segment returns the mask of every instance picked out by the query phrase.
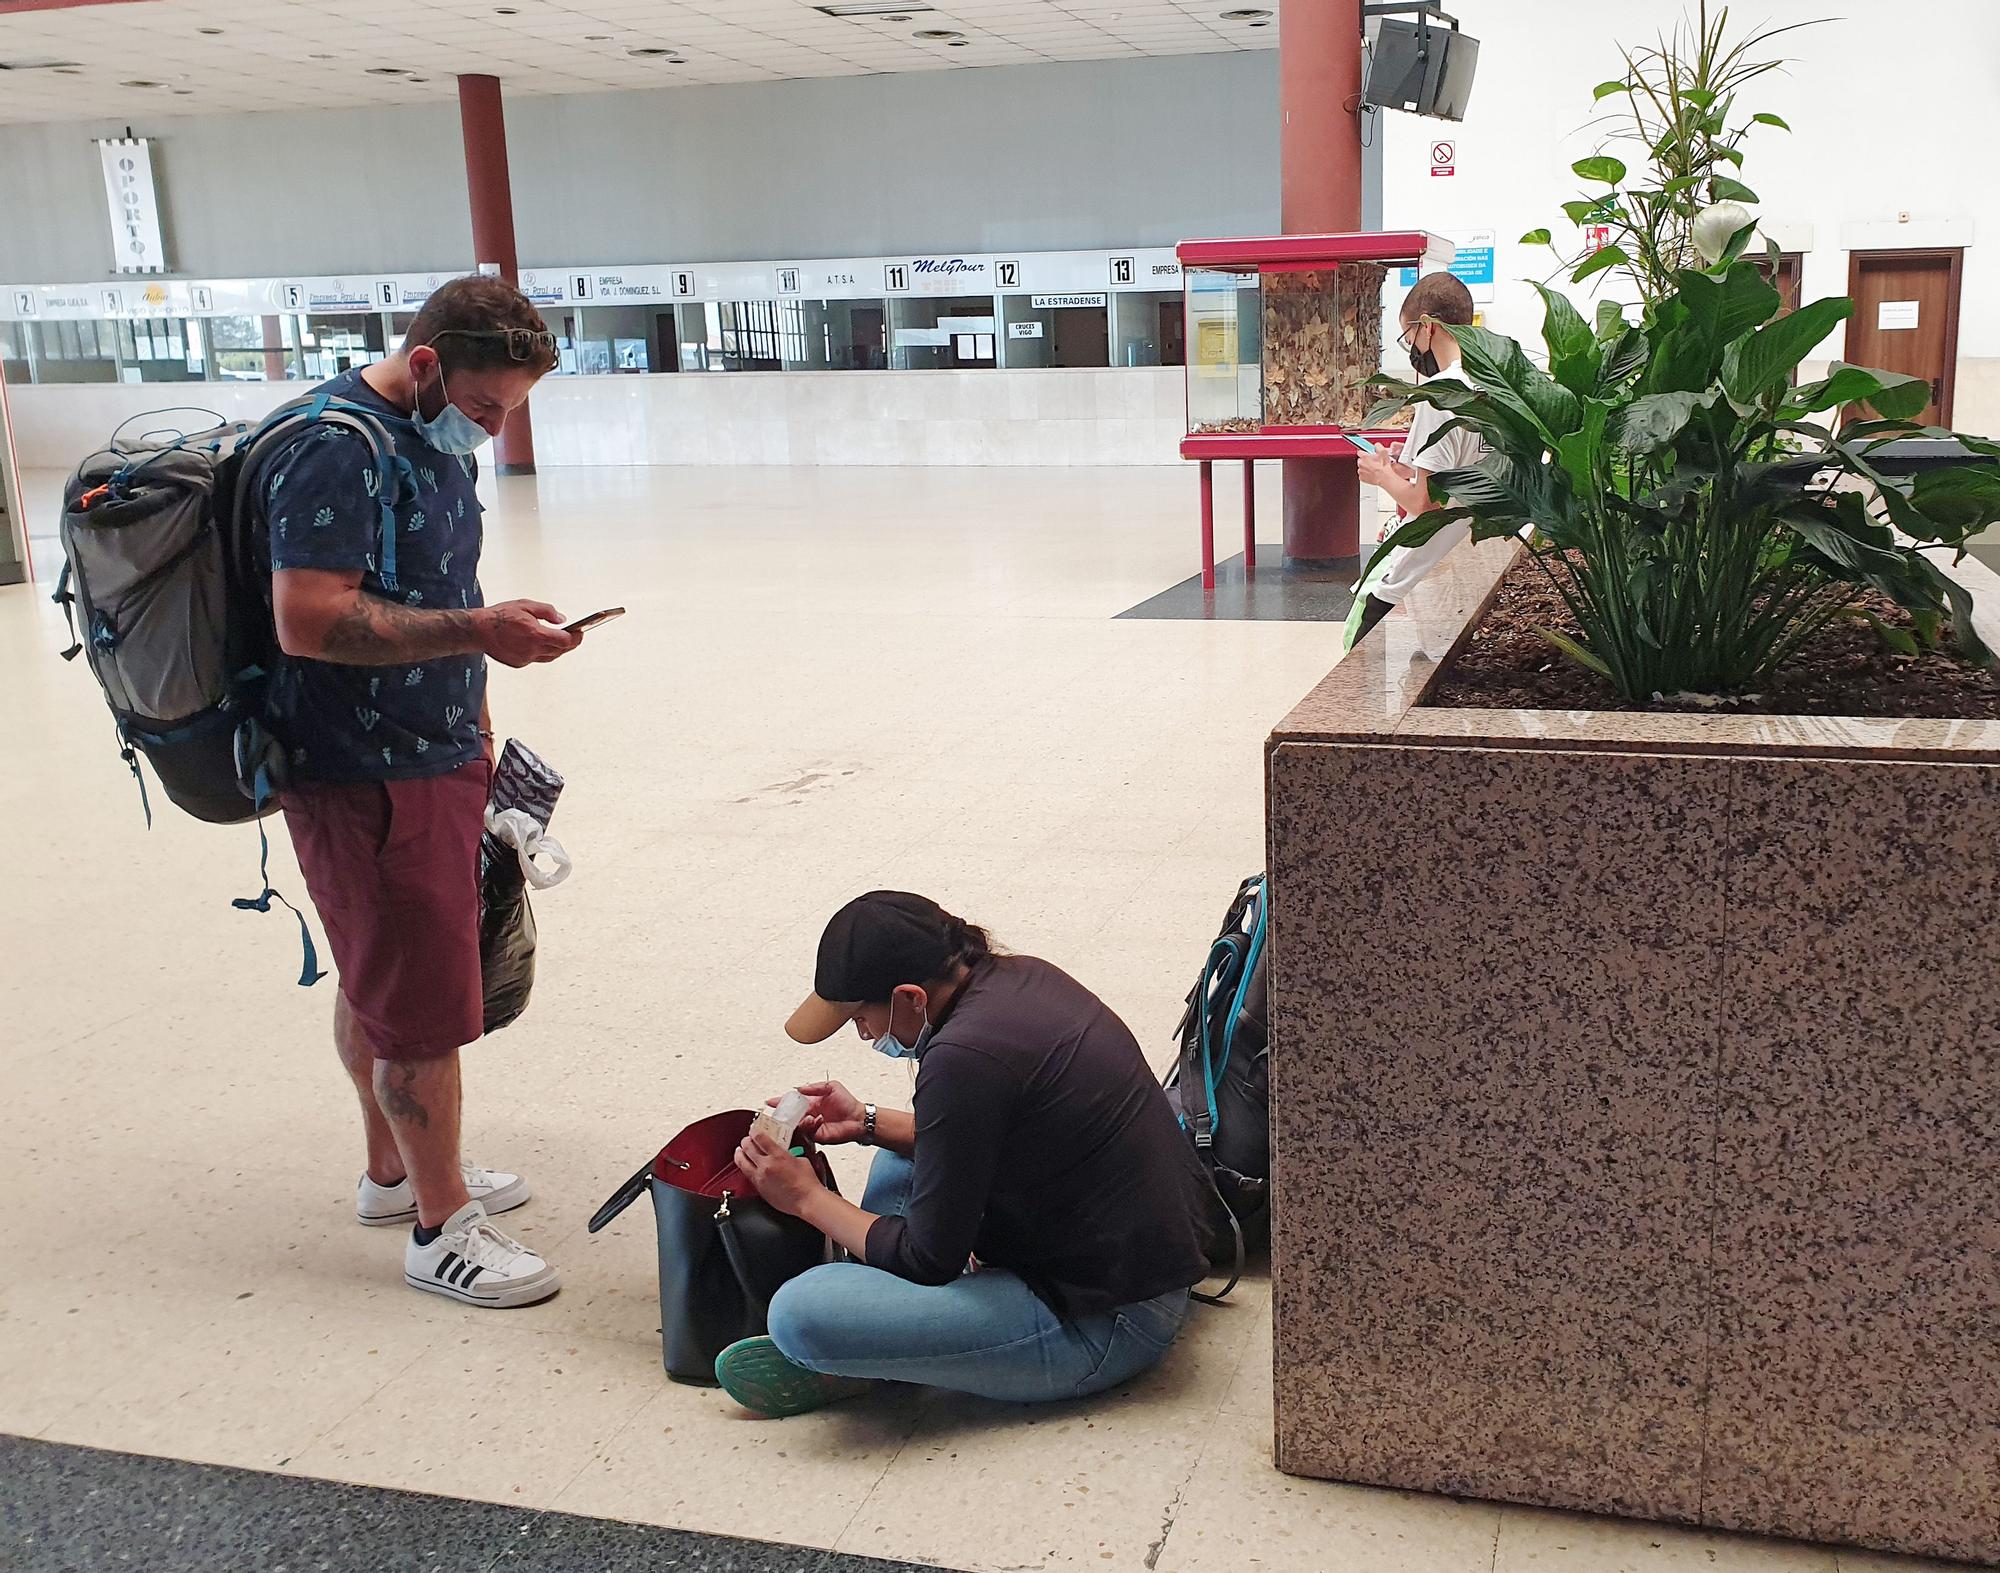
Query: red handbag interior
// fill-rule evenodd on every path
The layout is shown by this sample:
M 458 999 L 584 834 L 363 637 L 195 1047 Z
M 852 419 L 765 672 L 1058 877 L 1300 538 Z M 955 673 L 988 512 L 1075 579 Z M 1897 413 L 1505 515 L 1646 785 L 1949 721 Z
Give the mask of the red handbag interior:
M 756 1186 L 737 1167 L 733 1159 L 737 1148 L 748 1134 L 755 1116 L 751 1110 L 728 1110 L 705 1118 L 686 1127 L 655 1157 L 654 1174 L 661 1181 L 702 1196 L 719 1198 L 725 1191 L 738 1196 L 756 1196 Z

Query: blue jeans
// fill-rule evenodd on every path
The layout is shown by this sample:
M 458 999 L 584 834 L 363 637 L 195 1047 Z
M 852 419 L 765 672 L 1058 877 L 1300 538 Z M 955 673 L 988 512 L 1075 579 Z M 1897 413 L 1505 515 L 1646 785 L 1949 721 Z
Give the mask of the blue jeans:
M 920 1285 L 858 1262 L 814 1268 L 783 1286 L 771 1303 L 768 1324 L 773 1341 L 789 1361 L 824 1374 L 936 1386 L 1003 1401 L 1038 1402 L 1086 1396 L 1122 1382 L 1160 1361 L 1187 1317 L 1189 1294 L 1183 1289 L 1147 1301 L 1070 1319 L 1059 1318 L 1015 1273 L 988 1267 L 941 1286 Z M 914 1174 L 912 1161 L 885 1149 L 877 1153 L 861 1205 L 872 1214 L 895 1215 L 905 1211 Z

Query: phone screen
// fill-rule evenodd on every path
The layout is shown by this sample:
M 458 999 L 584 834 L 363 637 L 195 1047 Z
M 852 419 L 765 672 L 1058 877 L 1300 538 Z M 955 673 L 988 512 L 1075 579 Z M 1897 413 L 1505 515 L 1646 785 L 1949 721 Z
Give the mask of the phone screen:
M 567 625 L 565 631 L 575 634 L 581 634 L 625 614 L 625 607 L 613 607 L 596 612 Z
M 1373 453 L 1379 451 L 1374 443 L 1366 438 L 1350 433 L 1344 433 L 1345 439 L 1356 448 L 1363 452 Z

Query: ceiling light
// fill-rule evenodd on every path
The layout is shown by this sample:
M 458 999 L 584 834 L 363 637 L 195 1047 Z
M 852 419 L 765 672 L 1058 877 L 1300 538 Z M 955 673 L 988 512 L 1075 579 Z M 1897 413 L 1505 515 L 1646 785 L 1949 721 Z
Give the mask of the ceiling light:
M 947 47 L 967 47 L 970 41 L 959 37 L 959 39 L 949 41 Z
M 882 18 L 893 21 L 907 20 L 912 13 L 926 13 L 935 11 L 936 7 L 918 0 L 845 0 L 845 3 L 830 3 L 818 4 L 813 8 L 830 17 L 841 18 Z
M 128 88 L 145 89 L 154 89 L 162 86 L 162 82 L 146 79 L 134 79 L 125 81 L 120 84 Z
M 1254 25 L 1268 20 L 1272 13 L 1268 8 L 1237 8 L 1221 12 L 1221 20 L 1249 22 Z
M 72 65 L 63 65 L 52 68 L 56 74 L 67 74 L 71 75 L 82 74 L 82 67 Z
M 332 54 L 328 53 L 313 53 L 308 56 L 309 59 L 316 60 L 330 60 L 336 57 Z
M 593 42 L 601 42 L 610 41 L 611 35 L 584 35 L 584 41 Z
M 641 58 L 665 58 L 670 63 L 678 64 L 685 63 L 685 56 L 675 48 L 658 46 L 644 46 L 628 49 L 628 55 Z
M 947 41 L 962 38 L 963 35 L 955 31 L 946 29 L 920 29 L 913 34 L 916 39 L 927 41 Z
M 216 27 L 205 27 L 197 29 L 199 33 L 205 36 L 222 36 L 224 29 Z
M 505 16 L 514 16 L 519 14 L 518 9 L 513 7 L 498 7 L 494 10 L 496 15 Z
M 408 68 L 378 66 L 366 68 L 367 74 L 371 74 L 387 76 L 404 76 L 409 74 Z

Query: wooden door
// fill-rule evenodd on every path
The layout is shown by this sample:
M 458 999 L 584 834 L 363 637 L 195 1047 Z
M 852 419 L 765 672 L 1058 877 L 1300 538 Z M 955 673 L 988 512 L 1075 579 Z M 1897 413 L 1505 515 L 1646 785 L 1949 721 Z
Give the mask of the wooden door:
M 1109 320 L 1107 311 L 1100 307 L 1058 308 L 1053 312 L 1050 364 L 1057 367 L 1104 367 L 1109 365 Z
M 670 307 L 655 313 L 655 345 L 653 371 L 664 373 L 678 373 L 681 369 L 676 308 Z
M 878 306 L 855 306 L 849 314 L 849 366 L 855 369 L 882 369 L 886 364 L 885 308 Z
M 1860 252 L 1851 254 L 1849 288 L 1857 309 L 1847 325 L 1844 359 L 1857 365 L 1920 377 L 1932 383 L 1932 400 L 1918 419 L 1927 424 L 1950 425 L 1953 406 L 1963 250 L 1956 249 Z
M 1185 309 L 1182 300 L 1177 297 L 1171 300 L 1158 302 L 1160 364 L 1167 366 L 1181 366 L 1185 364 Z

